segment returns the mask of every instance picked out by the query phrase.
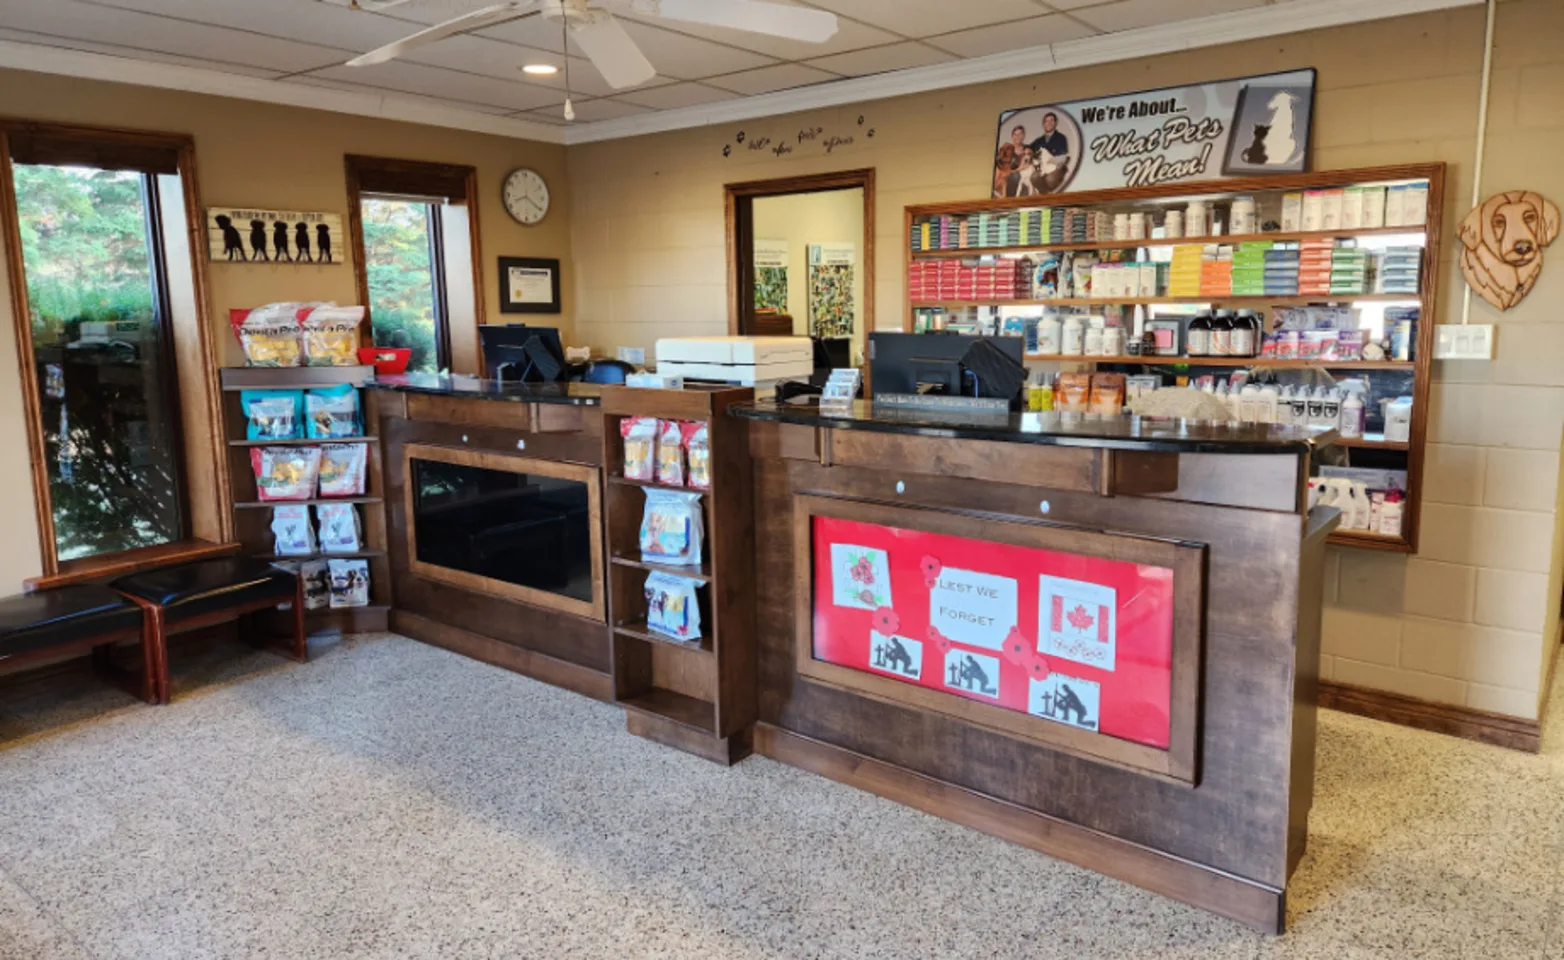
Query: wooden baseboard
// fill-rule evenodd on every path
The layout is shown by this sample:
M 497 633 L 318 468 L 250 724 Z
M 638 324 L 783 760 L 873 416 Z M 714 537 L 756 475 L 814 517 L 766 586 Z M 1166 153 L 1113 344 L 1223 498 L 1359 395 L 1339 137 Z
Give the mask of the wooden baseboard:
M 727 738 L 711 737 L 669 720 L 632 710 L 626 710 L 626 729 L 630 733 L 703 758 L 727 767 L 750 755 L 752 751 L 752 730 L 746 730 Z
M 511 671 L 603 701 L 612 701 L 612 680 L 608 674 L 506 643 L 499 640 L 450 626 L 404 610 L 392 610 L 390 626 L 392 631 Z
M 1320 681 L 1318 696 L 1319 706 L 1401 725 L 1532 753 L 1540 752 L 1541 720 L 1527 720 L 1461 706 L 1441 704 L 1402 695 L 1343 684 Z
M 767 724 L 755 727 L 755 752 L 1094 871 L 1229 918 L 1266 933 L 1279 934 L 1285 927 L 1285 892 L 933 778 Z

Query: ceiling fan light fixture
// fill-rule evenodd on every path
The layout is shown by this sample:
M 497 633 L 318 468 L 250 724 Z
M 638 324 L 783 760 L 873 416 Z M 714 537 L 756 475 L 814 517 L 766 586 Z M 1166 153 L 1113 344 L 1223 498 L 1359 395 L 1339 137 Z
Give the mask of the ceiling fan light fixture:
M 540 76 L 551 76 L 559 73 L 559 68 L 553 64 L 543 63 L 529 63 L 522 67 L 523 72 L 529 75 Z

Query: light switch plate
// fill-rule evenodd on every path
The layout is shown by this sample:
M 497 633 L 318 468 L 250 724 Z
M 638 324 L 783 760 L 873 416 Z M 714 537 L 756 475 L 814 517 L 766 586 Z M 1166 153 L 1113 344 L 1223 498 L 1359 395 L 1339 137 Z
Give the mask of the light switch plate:
M 1437 326 L 1434 358 L 1445 360 L 1491 360 L 1493 356 L 1495 328 L 1492 324 L 1443 324 Z

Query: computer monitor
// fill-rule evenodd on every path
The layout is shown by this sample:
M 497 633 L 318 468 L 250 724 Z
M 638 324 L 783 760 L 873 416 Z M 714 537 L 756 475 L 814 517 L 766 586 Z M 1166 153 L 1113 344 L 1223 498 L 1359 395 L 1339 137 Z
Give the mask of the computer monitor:
M 486 374 L 490 379 L 529 382 L 541 382 L 564 379 L 566 362 L 558 328 L 511 324 L 506 326 L 486 325 L 480 327 L 480 336 L 485 360 Z
M 921 334 L 874 332 L 869 335 L 870 378 L 873 395 L 932 393 L 986 397 L 1009 400 L 1014 398 L 1007 394 L 997 396 L 965 368 L 963 359 L 976 342 L 987 340 L 1017 366 L 1023 366 L 1024 339 L 1019 337 L 981 337 L 937 332 Z

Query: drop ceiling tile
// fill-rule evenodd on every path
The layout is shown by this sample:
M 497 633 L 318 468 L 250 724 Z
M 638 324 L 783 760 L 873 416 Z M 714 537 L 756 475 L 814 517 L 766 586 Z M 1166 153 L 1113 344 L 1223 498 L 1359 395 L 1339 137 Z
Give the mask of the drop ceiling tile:
M 798 60 L 829 55 L 894 42 L 901 38 L 890 33 L 851 19 L 839 17 L 837 33 L 824 43 L 817 44 L 740 30 L 720 28 L 671 19 L 629 14 L 618 14 L 627 19 L 757 52 L 786 60 Z M 769 0 L 791 6 L 804 6 L 797 0 Z
M 287 73 L 310 69 L 342 59 L 346 51 L 325 46 L 277 39 L 237 30 L 203 25 L 116 8 L 91 5 L 73 0 L 3 0 L 5 27 L 16 29 L 216 61 L 242 67 L 264 68 Z
M 787 63 L 706 79 L 707 84 L 746 95 L 756 95 L 840 79 L 840 75 L 800 64 Z
M 595 99 L 574 103 L 576 118 L 574 122 L 578 123 L 617 119 L 628 116 L 644 114 L 652 111 L 645 108 L 621 101 L 605 99 Z M 560 107 L 548 107 L 516 115 L 526 119 L 556 119 L 560 122 L 564 122 Z
M 904 42 L 804 61 L 806 64 L 850 76 L 862 76 L 947 62 L 956 58 L 948 53 L 919 42 Z
M 115 45 L 16 30 L 0 29 L 0 39 L 60 49 L 94 53 L 134 60 L 185 66 L 208 70 L 217 70 L 238 75 L 265 78 L 273 78 L 283 75 L 277 71 L 237 65 L 193 57 L 174 55 Z
M 379 16 L 316 0 L 267 0 L 261 4 L 254 0 L 82 0 L 90 5 L 138 11 L 183 20 L 248 31 L 264 35 L 363 52 L 393 42 L 422 28 L 420 24 Z
M 352 83 L 309 75 L 303 75 L 279 81 L 286 84 L 315 87 L 376 96 L 387 99 L 443 109 L 458 109 L 474 112 L 497 115 L 506 115 L 516 112 L 508 108 L 426 96 L 374 87 L 359 83 Z
M 675 109 L 736 98 L 737 94 L 696 83 L 679 83 L 668 86 L 645 90 L 638 89 L 618 96 L 612 99 L 656 109 Z
M 506 107 L 512 110 L 524 110 L 563 102 L 563 94 L 543 87 L 476 76 L 404 61 L 392 62 L 358 68 L 335 66 L 315 72 L 315 76 L 385 89 L 492 107 Z
M 1113 0 L 1035 0 L 1042 6 L 1063 11 L 1069 11 L 1082 8 L 1102 5 Z
M 1050 14 L 1016 22 L 988 26 L 928 38 L 925 42 L 964 57 L 977 57 L 1095 35 L 1096 31 L 1060 14 Z
M 908 38 L 918 38 L 1035 16 L 1040 12 L 1039 6 L 1029 0 L 811 0 L 813 5 L 845 15 Z
M 774 58 L 726 46 L 625 19 L 621 21 L 625 29 L 660 75 L 678 79 L 693 79 L 757 68 L 775 63 Z
M 1266 0 L 1121 0 L 1117 2 L 1075 11 L 1072 15 L 1102 31 L 1121 31 L 1188 20 L 1265 5 Z
M 531 15 L 517 20 L 479 31 L 476 35 L 490 37 L 533 48 L 545 50 L 558 54 L 564 51 L 560 25 L 549 23 L 537 15 Z
M 520 80 L 523 76 L 520 72 L 522 65 L 532 62 L 549 62 L 561 65 L 559 55 L 478 36 L 453 36 L 411 50 L 400 59 L 506 80 Z

